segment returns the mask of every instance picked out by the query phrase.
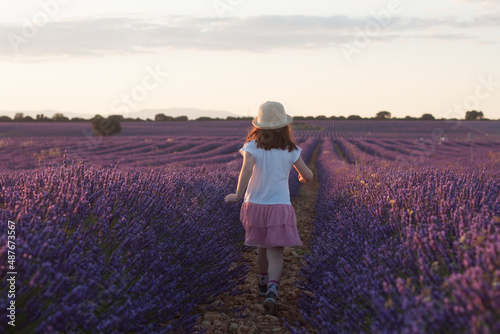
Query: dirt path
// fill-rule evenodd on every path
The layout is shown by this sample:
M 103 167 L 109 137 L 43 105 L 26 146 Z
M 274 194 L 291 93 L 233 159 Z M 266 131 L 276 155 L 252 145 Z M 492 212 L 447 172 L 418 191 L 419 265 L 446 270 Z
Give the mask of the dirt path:
M 212 305 L 216 306 L 209 311 L 199 308 L 202 314 L 197 323 L 198 328 L 208 328 L 207 333 L 221 334 L 226 333 L 288 333 L 283 324 L 282 317 L 293 326 L 297 321 L 301 326 L 305 326 L 296 302 L 299 292 L 295 285 L 302 262 L 303 255 L 309 252 L 309 247 L 311 236 L 312 224 L 315 214 L 315 204 L 319 186 L 315 165 L 319 149 L 319 144 L 313 154 L 309 167 L 314 172 L 314 181 L 301 184 L 298 195 L 292 202 L 297 218 L 297 225 L 299 234 L 304 246 L 285 248 L 284 259 L 284 270 L 280 284 L 279 297 L 279 312 L 276 317 L 266 313 L 262 305 L 264 299 L 257 294 L 258 275 L 257 258 L 257 251 L 253 250 L 243 255 L 250 266 L 250 271 L 241 289 L 247 291 L 243 294 L 236 296 L 221 295 Z M 242 313 L 245 317 L 241 317 L 228 310 L 246 307 Z M 308 333 L 315 333 L 314 329 L 308 328 Z

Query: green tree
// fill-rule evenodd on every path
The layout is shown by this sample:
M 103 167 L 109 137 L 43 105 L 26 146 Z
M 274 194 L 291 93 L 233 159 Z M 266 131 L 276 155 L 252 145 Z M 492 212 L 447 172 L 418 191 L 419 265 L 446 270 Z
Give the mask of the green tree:
M 122 115 L 111 115 L 108 117 L 113 118 L 114 118 L 121 122 L 124 121 L 124 116 Z
M 173 117 L 169 116 L 164 115 L 166 114 L 161 113 L 160 114 L 156 114 L 155 117 L 154 121 L 169 121 L 173 120 Z
M 121 127 L 120 122 L 118 117 L 114 116 L 109 116 L 107 119 L 99 115 L 96 115 L 92 120 L 91 125 L 92 123 L 92 129 L 95 135 L 103 137 L 105 136 L 109 136 L 121 133 Z
M 14 117 L 14 121 L 23 121 L 24 119 L 24 114 L 22 113 L 16 113 Z
M 470 110 L 472 111 L 467 111 L 465 116 L 465 120 L 479 120 L 483 119 L 484 115 L 483 115 L 482 111 Z
M 69 121 L 69 118 L 64 116 L 62 113 L 55 113 L 52 118 L 54 121 L 58 122 L 62 122 Z
M 375 119 L 379 120 L 383 120 L 390 119 L 391 117 L 391 113 L 387 111 L 381 111 L 377 113 Z
M 427 114 L 423 114 L 421 117 L 421 120 L 435 120 L 435 118 L 432 114 L 426 113 Z

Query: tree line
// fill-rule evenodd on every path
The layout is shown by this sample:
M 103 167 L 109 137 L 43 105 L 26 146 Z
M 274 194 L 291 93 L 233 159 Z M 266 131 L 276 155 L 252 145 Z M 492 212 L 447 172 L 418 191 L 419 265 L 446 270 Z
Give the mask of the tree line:
M 56 113 L 50 118 L 43 114 L 37 114 L 35 118 L 28 116 L 24 116 L 24 113 L 16 113 L 13 118 L 6 116 L 0 116 L 0 122 L 16 121 L 17 122 L 33 122 L 31 121 L 40 122 L 90 122 L 96 117 L 100 115 L 96 115 L 88 119 L 77 117 L 71 118 L 71 119 L 65 116 L 61 113 Z M 121 121 L 151 121 L 151 119 L 144 120 L 139 118 L 125 118 L 121 115 L 113 115 L 111 116 L 116 117 Z
M 327 116 L 323 115 L 315 116 L 294 116 L 294 120 L 427 120 L 429 121 L 437 119 L 430 113 L 425 113 L 420 117 L 415 117 L 407 116 L 403 118 L 391 117 L 391 113 L 387 111 L 380 111 L 373 117 L 362 117 L 358 115 L 342 116 Z M 0 122 L 7 122 L 11 121 L 20 122 L 82 122 L 86 121 L 91 122 L 100 115 L 96 115 L 89 119 L 75 117 L 70 119 L 61 113 L 56 113 L 50 118 L 42 114 L 37 114 L 35 119 L 30 116 L 26 116 L 22 113 L 16 113 L 13 119 L 7 116 L 0 116 Z M 147 122 L 155 121 L 156 122 L 165 122 L 188 121 L 188 116 L 181 116 L 173 117 L 161 113 L 155 115 L 154 120 L 137 118 L 126 118 L 121 115 L 111 115 L 112 118 L 120 122 L 140 121 Z M 473 121 L 478 120 L 491 120 L 486 118 L 485 119 L 482 111 L 471 110 L 466 112 L 464 119 Z M 197 121 L 235 120 L 252 120 L 254 117 L 235 117 L 229 116 L 225 118 L 215 118 L 204 116 L 194 120 Z M 455 118 L 450 120 L 457 120 Z M 441 120 L 445 120 L 443 117 Z

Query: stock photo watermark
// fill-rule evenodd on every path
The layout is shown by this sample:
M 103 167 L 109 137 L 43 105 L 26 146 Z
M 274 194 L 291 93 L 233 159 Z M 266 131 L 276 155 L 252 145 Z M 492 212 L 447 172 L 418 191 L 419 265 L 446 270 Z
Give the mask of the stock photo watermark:
M 54 20 L 59 15 L 61 10 L 61 6 L 66 5 L 73 0 L 41 0 L 38 2 L 40 9 L 35 12 L 31 18 L 25 17 L 23 19 L 23 23 L 19 33 L 10 32 L 6 35 L 15 54 L 20 53 L 20 46 L 28 44 L 30 40 L 36 37 L 41 29 L 43 29 L 49 22 Z
M 465 114 L 466 110 L 477 109 L 480 107 L 480 102 L 489 99 L 495 92 L 498 87 L 500 87 L 500 81 L 494 81 L 493 74 L 489 74 L 487 78 L 480 76 L 478 78 L 479 83 L 476 86 L 474 90 L 474 94 L 469 95 L 463 99 L 461 103 L 455 103 L 452 108 L 448 109 L 446 114 L 446 118 L 454 118 L 461 117 Z M 458 129 L 461 123 L 461 120 L 453 121 L 448 120 L 447 122 L 457 122 L 453 127 L 454 130 Z
M 158 88 L 164 81 L 164 79 L 170 74 L 167 72 L 163 72 L 159 65 L 155 65 L 155 69 L 148 65 L 146 68 L 146 73 L 140 83 L 131 88 L 128 93 L 121 94 L 120 98 L 116 99 L 112 104 L 111 109 L 113 113 L 129 113 L 133 109 L 137 108 L 141 102 L 142 102 L 148 97 L 149 93 Z
M 7 310 L 7 318 L 9 318 L 8 324 L 11 326 L 15 326 L 16 314 L 16 277 L 17 273 L 16 268 L 16 253 L 15 249 L 16 234 L 16 223 L 12 221 L 8 221 L 7 226 L 8 230 L 7 235 L 7 261 L 8 265 L 7 280 L 7 296 L 9 300 Z
M 169 76 L 169 72 L 165 72 L 158 64 L 154 66 L 146 66 L 145 73 L 140 81 L 126 92 L 112 102 L 110 109 L 112 113 L 124 115 L 139 107 L 140 103 L 146 100 L 151 92 L 159 88 L 161 84 L 165 82 L 165 78 Z M 94 148 L 98 146 L 104 142 L 104 136 L 96 136 L 95 129 L 83 129 L 79 132 L 84 136 L 84 140 L 78 142 L 76 149 L 69 147 L 65 150 L 66 159 L 62 162 L 63 167 L 67 165 L 66 161 L 72 161 L 77 162 L 83 160 L 91 154 Z M 105 134 L 114 133 L 116 125 L 108 118 L 102 117 L 96 121 L 95 119 L 97 130 Z M 51 162 L 52 166 L 58 166 L 62 164 L 55 162 Z
M 227 12 L 229 12 L 234 11 L 236 7 L 240 6 L 242 4 L 243 0 L 216 0 L 214 1 L 213 2 L 213 6 L 217 14 L 220 18 L 224 17 Z
M 464 116 L 467 110 L 474 109 L 479 109 L 480 103 L 490 98 L 497 91 L 500 86 L 500 81 L 495 81 L 493 74 L 489 74 L 486 78 L 483 76 L 478 76 L 478 83 L 475 88 L 473 94 L 468 95 L 459 103 L 455 103 L 451 108 L 447 109 L 445 118 L 460 118 Z M 410 158 L 407 160 L 412 164 L 423 164 L 430 155 L 435 152 L 438 145 L 440 145 L 443 140 L 446 136 L 445 129 L 438 127 L 432 130 L 430 142 L 422 138 L 416 143 L 420 150 L 412 150 L 410 153 Z M 457 130 L 462 124 L 462 120 L 460 119 L 451 120 L 447 119 L 446 122 L 452 122 L 456 123 L 452 127 L 453 130 Z M 470 133 L 467 139 L 471 141 L 471 151 L 472 149 L 472 138 Z M 404 159 L 400 154 L 397 159 L 398 160 Z M 472 158 L 472 150 L 471 152 L 471 160 Z
M 344 57 L 349 63 L 352 62 L 352 57 L 361 53 L 362 50 L 368 47 L 371 43 L 373 38 L 379 36 L 383 29 L 387 28 L 391 23 L 394 16 L 402 12 L 403 6 L 399 0 L 390 0 L 387 4 L 386 8 L 378 11 L 372 11 L 370 20 L 362 27 L 356 27 L 356 33 L 354 39 L 350 42 L 340 44 L 340 48 Z

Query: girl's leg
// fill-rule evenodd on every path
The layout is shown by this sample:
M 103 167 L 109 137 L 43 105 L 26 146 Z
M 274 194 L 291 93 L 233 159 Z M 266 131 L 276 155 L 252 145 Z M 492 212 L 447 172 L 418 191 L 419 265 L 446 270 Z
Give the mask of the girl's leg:
M 258 265 L 260 273 L 268 273 L 268 267 L 269 265 L 267 255 L 266 248 L 258 248 Z
M 269 276 L 269 281 L 267 287 L 267 291 L 266 298 L 264 302 L 264 309 L 271 314 L 276 314 L 278 307 L 278 297 L 279 281 L 280 281 L 283 269 L 283 254 L 284 248 L 282 247 L 267 248 L 267 256 L 269 264 L 268 270 Z
M 258 258 L 259 276 L 259 280 L 258 289 L 259 295 L 263 297 L 265 296 L 267 292 L 268 276 L 268 266 L 267 253 L 266 248 L 258 248 Z
M 283 269 L 283 255 L 284 247 L 274 247 L 272 248 L 268 248 L 266 254 L 267 252 L 267 259 L 269 264 L 268 269 L 269 281 L 275 281 L 279 282 L 281 278 Z

